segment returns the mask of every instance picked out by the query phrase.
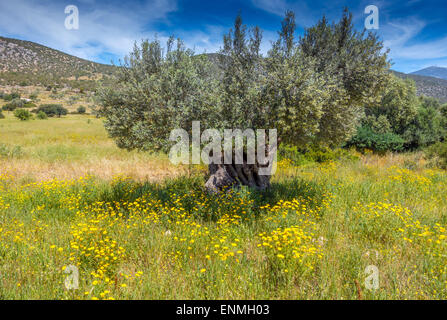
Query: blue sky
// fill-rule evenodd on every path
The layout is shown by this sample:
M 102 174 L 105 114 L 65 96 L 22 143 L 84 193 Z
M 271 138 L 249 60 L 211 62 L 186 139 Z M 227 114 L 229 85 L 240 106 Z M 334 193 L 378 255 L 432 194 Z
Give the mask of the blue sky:
M 113 1 L 83 0 L 52 1 L 16 0 L 12 1 L 0 0 L 0 35 L 32 41 L 87 59 L 104 63 L 117 61 L 130 51 L 135 40 L 152 39 L 156 36 L 162 41 L 172 34 L 183 39 L 187 45 L 197 52 L 216 52 L 221 46 L 222 36 L 231 26 L 237 13 L 241 12 L 244 22 L 250 26 L 259 25 L 263 30 L 264 39 L 262 47 L 263 52 L 267 52 L 271 41 L 275 39 L 285 10 L 290 9 L 295 11 L 298 25 L 297 34 L 301 34 L 304 28 L 312 25 L 325 14 L 330 20 L 336 20 L 340 18 L 344 6 L 348 6 L 353 13 L 356 26 L 361 29 L 367 16 L 364 12 L 366 6 L 375 4 L 379 9 L 379 34 L 390 51 L 394 70 L 410 72 L 433 65 L 447 67 L 447 0 L 376 1 L 372 0 L 358 1 L 334 0 L 330 1 L 254 0 L 239 1 L 233 0 L 214 1 L 182 0 Z M 67 5 L 76 5 L 79 10 L 79 30 L 66 30 L 64 24 L 66 16 L 64 10 Z

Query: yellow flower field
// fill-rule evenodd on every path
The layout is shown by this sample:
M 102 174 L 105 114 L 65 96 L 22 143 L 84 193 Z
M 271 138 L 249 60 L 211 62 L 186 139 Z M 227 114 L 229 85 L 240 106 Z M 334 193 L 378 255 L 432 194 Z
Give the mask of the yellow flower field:
M 71 149 L 89 153 L 89 159 L 102 158 L 116 163 L 131 158 L 134 163 L 148 162 L 147 172 L 142 172 L 142 167 L 123 166 L 114 174 L 108 175 L 103 171 L 88 171 L 89 161 L 85 162 L 74 153 L 61 160 L 42 155 L 48 143 L 60 149 L 71 127 L 57 129 L 57 138 L 48 131 L 35 144 L 30 142 L 46 129 L 34 122 L 28 131 L 5 131 L 14 120 L 0 126 L 0 137 L 7 137 L 11 145 L 21 145 L 23 155 L 17 158 L 2 156 L 0 172 L 0 299 L 447 299 L 447 172 L 428 167 L 417 154 L 379 156 L 366 155 L 357 160 L 342 160 L 296 167 L 287 158 L 281 161 L 270 190 L 262 193 L 242 188 L 211 196 L 203 192 L 203 171 L 161 165 L 165 158 L 138 154 L 129 155 L 111 144 L 100 127 L 100 120 L 93 119 L 91 124 L 79 116 L 64 121 L 74 121 L 80 133 L 85 127 L 93 138 L 67 142 Z M 60 177 L 50 177 L 51 167 L 78 165 L 83 169 Z M 172 177 L 145 179 L 151 172 L 152 168 L 164 168 Z M 377 268 L 377 289 L 369 285 L 371 265 Z

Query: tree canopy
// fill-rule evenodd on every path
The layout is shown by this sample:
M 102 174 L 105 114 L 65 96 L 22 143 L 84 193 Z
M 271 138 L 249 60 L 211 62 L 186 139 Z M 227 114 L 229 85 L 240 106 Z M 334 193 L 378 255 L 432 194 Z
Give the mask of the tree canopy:
M 202 127 L 221 129 L 230 128 L 277 129 L 279 138 L 288 144 L 301 145 L 313 142 L 336 144 L 346 140 L 354 133 L 364 105 L 377 101 L 379 93 L 389 81 L 389 63 L 381 41 L 374 34 L 354 31 L 352 20 L 352 15 L 346 10 L 339 22 L 331 24 L 324 17 L 317 25 L 306 30 L 303 36 L 296 40 L 295 14 L 288 10 L 278 35 L 278 39 L 264 58 L 260 51 L 262 32 L 258 27 L 249 29 L 243 23 L 241 16 L 237 16 L 233 28 L 223 37 L 223 45 L 218 59 L 219 73 L 207 55 L 198 55 L 186 48 L 180 39 L 170 38 L 165 47 L 157 40 L 150 42 L 146 40 L 134 46 L 133 50 L 123 63 L 115 86 L 98 90 L 102 106 L 99 114 L 105 117 L 105 127 L 121 148 L 153 151 L 168 150 L 171 144 L 168 137 L 172 129 L 182 128 L 190 132 L 192 120 L 201 121 Z

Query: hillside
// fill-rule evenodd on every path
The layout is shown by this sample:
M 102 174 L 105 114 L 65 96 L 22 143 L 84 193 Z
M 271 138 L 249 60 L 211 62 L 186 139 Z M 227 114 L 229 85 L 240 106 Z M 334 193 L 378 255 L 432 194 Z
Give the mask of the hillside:
M 399 77 L 404 79 L 409 78 L 414 80 L 417 87 L 417 91 L 418 95 L 424 95 L 435 98 L 439 99 L 442 103 L 447 102 L 447 80 L 442 79 L 438 78 L 413 74 L 408 74 L 402 73 L 395 71 L 392 72 Z
M 47 47 L 33 42 L 1 37 L 0 38 L 0 84 L 10 84 L 29 85 L 34 84 L 47 85 L 62 84 L 76 86 L 82 85 L 82 81 L 88 87 L 94 81 L 111 75 L 114 71 L 115 67 L 97 63 L 82 59 Z
M 33 42 L 15 39 L 0 37 L 0 85 L 17 85 L 26 86 L 30 85 L 53 86 L 67 86 L 73 88 L 95 89 L 99 78 L 107 82 L 117 68 L 114 66 L 101 64 L 79 58 Z M 447 68 L 431 67 L 409 74 L 392 71 L 399 77 L 413 79 L 416 83 L 419 95 L 425 95 L 437 98 L 443 102 L 447 102 L 447 80 L 440 78 L 447 77 Z M 216 67 L 216 74 L 218 74 L 218 53 L 206 54 Z M 415 73 L 430 74 L 434 76 L 419 75 Z
M 447 80 L 447 68 L 431 66 L 431 67 L 426 68 L 412 73 L 410 74 L 416 75 L 433 77 L 442 79 Z

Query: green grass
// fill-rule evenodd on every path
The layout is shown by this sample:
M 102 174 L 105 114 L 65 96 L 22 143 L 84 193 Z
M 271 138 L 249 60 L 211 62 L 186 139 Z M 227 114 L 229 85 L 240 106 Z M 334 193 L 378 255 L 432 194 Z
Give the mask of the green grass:
M 38 180 L 45 180 L 53 178 L 74 178 L 84 175 L 93 173 L 98 176 L 106 178 L 114 174 L 124 174 L 139 180 L 151 179 L 156 180 L 185 171 L 184 169 L 171 166 L 166 155 L 153 155 L 136 151 L 130 152 L 119 149 L 112 140 L 108 138 L 101 119 L 86 115 L 70 115 L 60 118 L 51 118 L 44 120 L 19 121 L 10 114 L 5 114 L 6 119 L 0 119 L 0 146 L 9 150 L 20 148 L 20 153 L 8 157 L 0 155 L 0 165 L 4 171 L 15 175 L 32 177 Z

